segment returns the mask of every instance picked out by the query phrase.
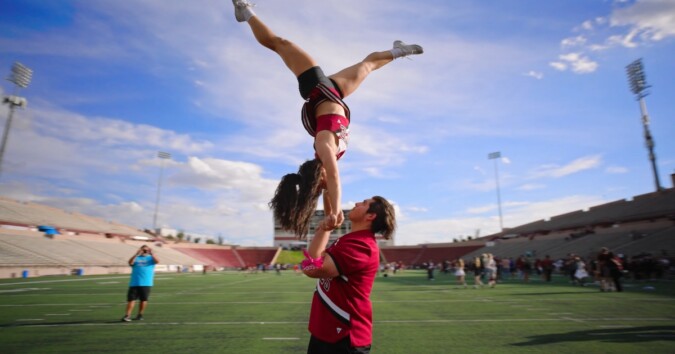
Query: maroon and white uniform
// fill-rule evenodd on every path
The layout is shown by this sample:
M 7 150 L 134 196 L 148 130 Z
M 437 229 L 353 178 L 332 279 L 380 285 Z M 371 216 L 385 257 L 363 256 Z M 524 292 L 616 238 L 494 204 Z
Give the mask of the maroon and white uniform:
M 338 160 L 342 157 L 348 146 L 349 138 L 350 111 L 347 105 L 343 102 L 340 94 L 335 88 L 319 83 L 314 87 L 302 108 L 302 122 L 305 129 L 312 137 L 316 137 L 317 132 L 324 130 L 332 131 L 338 138 L 338 151 L 336 155 Z M 314 112 L 317 106 L 327 100 L 334 102 L 342 106 L 345 112 L 345 116 L 334 114 L 321 115 L 317 117 Z
M 325 252 L 332 258 L 340 275 L 335 278 L 318 280 L 312 303 L 309 324 L 309 330 L 313 336 L 324 342 L 334 343 L 350 335 L 351 347 L 369 346 L 372 341 L 372 306 L 370 300 L 371 291 L 377 273 L 379 261 L 379 251 L 374 234 L 369 229 L 346 234 L 335 241 Z

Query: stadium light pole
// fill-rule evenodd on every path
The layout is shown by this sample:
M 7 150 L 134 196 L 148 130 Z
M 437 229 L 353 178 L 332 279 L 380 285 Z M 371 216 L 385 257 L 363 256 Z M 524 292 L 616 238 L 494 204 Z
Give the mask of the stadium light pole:
M 32 76 L 32 70 L 28 68 L 19 62 L 15 62 L 12 67 L 12 74 L 6 79 L 15 84 L 14 95 L 6 96 L 3 99 L 2 104 L 9 104 L 9 113 L 3 134 L 2 141 L 0 145 L 0 172 L 1 172 L 4 155 L 9 136 L 10 131 L 13 118 L 14 112 L 17 107 L 22 108 L 26 107 L 27 103 L 26 99 L 16 95 L 21 88 L 27 88 L 30 83 Z
M 641 58 L 637 59 L 626 67 L 631 90 L 635 95 L 637 100 L 639 101 L 644 132 L 645 144 L 648 149 L 655 182 L 656 190 L 658 191 L 662 190 L 659 178 L 654 149 L 655 144 L 649 129 L 649 118 L 644 98 L 650 93 L 645 90 L 650 87 L 647 83 Z
M 503 231 L 503 220 L 501 203 L 500 186 L 499 181 L 498 166 L 497 162 L 501 157 L 501 153 L 499 151 L 488 154 L 488 159 L 494 160 L 494 164 L 495 176 L 497 195 L 498 205 L 499 217 L 500 227 L 500 231 Z
M 165 160 L 171 159 L 171 153 L 163 152 L 159 151 L 157 155 L 158 158 L 160 158 L 160 169 L 157 186 L 157 190 L 155 207 L 153 221 L 153 231 L 156 232 L 157 228 L 157 221 L 159 206 L 161 187 L 162 178 Z

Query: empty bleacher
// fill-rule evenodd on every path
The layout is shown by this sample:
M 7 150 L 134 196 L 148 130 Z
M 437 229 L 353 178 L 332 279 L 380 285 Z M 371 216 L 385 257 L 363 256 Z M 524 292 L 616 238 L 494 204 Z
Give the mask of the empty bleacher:
M 467 242 L 458 244 L 434 244 L 415 246 L 389 247 L 381 247 L 380 249 L 384 262 L 401 262 L 407 266 L 418 266 L 423 263 L 431 261 L 435 263 L 439 263 L 445 261 L 452 261 L 456 259 L 465 257 L 465 255 L 475 250 L 483 248 L 484 244 L 479 242 Z
M 101 237 L 99 241 L 85 240 L 78 240 L 76 236 L 57 236 L 50 239 L 39 233 L 30 234 L 0 229 L 0 252 L 3 256 L 0 260 L 0 266 L 26 266 L 35 265 L 44 266 L 75 267 L 98 266 L 126 266 L 128 261 L 140 247 L 141 243 L 130 243 L 117 239 L 108 239 Z M 153 247 L 153 251 L 162 264 L 190 265 L 201 264 L 201 262 L 168 247 Z

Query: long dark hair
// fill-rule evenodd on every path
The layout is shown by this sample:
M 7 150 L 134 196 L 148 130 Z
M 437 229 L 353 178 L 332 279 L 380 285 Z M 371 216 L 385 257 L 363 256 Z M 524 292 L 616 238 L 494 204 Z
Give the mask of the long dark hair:
M 317 159 L 305 161 L 299 168 L 298 172 L 283 176 L 269 205 L 273 212 L 275 220 L 279 222 L 282 228 L 287 231 L 292 231 L 300 239 L 305 239 L 309 229 L 310 221 L 315 212 L 318 199 L 321 194 L 322 189 L 320 185 L 321 179 L 321 162 Z

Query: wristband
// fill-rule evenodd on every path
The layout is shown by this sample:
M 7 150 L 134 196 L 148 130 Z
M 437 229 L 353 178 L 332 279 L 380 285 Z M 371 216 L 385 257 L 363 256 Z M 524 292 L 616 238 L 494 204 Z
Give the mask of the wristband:
M 310 256 L 306 249 L 303 249 L 303 253 L 306 258 L 301 262 L 301 266 L 303 270 L 308 270 L 319 269 L 322 267 L 323 263 L 323 258 L 314 258 L 310 257 Z

